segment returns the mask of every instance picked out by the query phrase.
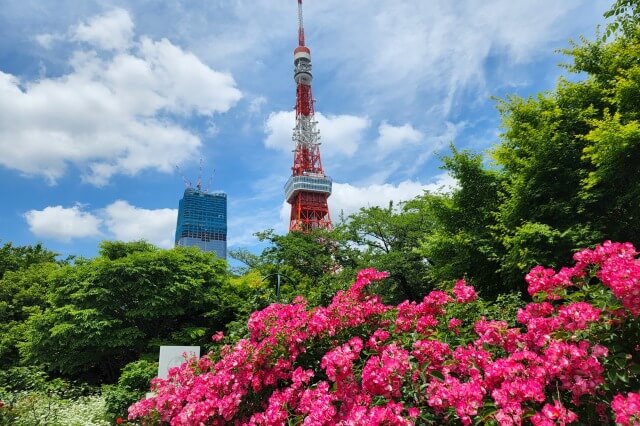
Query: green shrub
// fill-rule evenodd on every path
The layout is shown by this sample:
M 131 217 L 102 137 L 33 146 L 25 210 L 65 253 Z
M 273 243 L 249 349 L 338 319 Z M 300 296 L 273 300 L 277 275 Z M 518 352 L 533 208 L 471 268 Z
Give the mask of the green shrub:
M 145 360 L 139 360 L 127 364 L 122 370 L 118 381 L 118 385 L 133 390 L 148 391 L 151 379 L 157 376 L 158 368 L 158 363 Z
M 43 371 L 35 367 L 32 366 L 28 367 L 15 367 L 5 370 L 0 370 L 0 391 L 4 391 L 6 393 L 14 393 L 24 391 L 41 391 L 47 388 L 48 375 Z
M 128 364 L 123 368 L 117 384 L 103 386 L 102 391 L 104 398 L 106 411 L 112 420 L 118 417 L 126 418 L 128 407 L 145 395 L 149 388 L 150 380 L 156 376 L 158 365 L 157 363 L 144 360 L 139 360 Z

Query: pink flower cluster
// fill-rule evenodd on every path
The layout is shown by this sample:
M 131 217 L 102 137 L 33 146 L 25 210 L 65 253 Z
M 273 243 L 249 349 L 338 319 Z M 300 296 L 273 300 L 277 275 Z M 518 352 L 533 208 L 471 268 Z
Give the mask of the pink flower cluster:
M 458 280 L 455 284 L 454 289 L 453 287 L 453 292 L 456 297 L 456 301 L 459 303 L 468 303 L 476 300 L 478 297 L 474 287 L 466 284 L 465 280 Z
M 610 288 L 615 296 L 634 317 L 640 316 L 640 259 L 635 258 L 638 253 L 631 243 L 618 243 L 606 241 L 593 249 L 585 249 L 574 254 L 575 266 L 571 268 L 562 268 L 557 274 L 551 269 L 546 269 L 541 266 L 534 267 L 525 278 L 529 285 L 528 290 L 532 296 L 540 292 L 544 293 L 548 300 L 556 300 L 561 298 L 564 289 L 571 287 L 578 287 L 584 284 L 583 278 L 591 266 L 600 268 L 596 275 L 604 285 Z
M 410 370 L 409 355 L 408 351 L 398 347 L 394 342 L 384 348 L 380 355 L 371 356 L 367 361 L 362 371 L 362 385 L 363 389 L 373 395 L 379 395 L 384 396 L 389 399 L 400 397 L 401 393 L 401 389 L 406 373 Z
M 532 416 L 531 420 L 532 426 L 554 426 L 558 425 L 563 426 L 571 423 L 577 420 L 577 415 L 570 410 L 564 407 L 561 402 L 555 400 L 553 405 L 549 404 L 545 404 L 541 411 Z
M 481 381 L 472 379 L 468 381 L 463 382 L 455 376 L 447 375 L 442 382 L 438 381 L 431 381 L 427 388 L 427 404 L 437 412 L 441 412 L 447 408 L 454 408 L 456 414 L 464 425 L 469 425 L 472 423 L 471 416 L 475 416 L 478 412 L 479 407 L 483 404 L 483 400 L 487 391 L 483 386 Z
M 154 396 L 130 406 L 129 419 L 145 423 L 164 422 L 173 425 L 211 424 L 282 425 L 292 423 L 308 425 L 410 425 L 416 423 L 461 423 L 465 425 L 489 420 L 502 426 L 522 424 L 527 419 L 536 426 L 563 425 L 577 421 L 583 407 L 602 406 L 607 390 L 605 386 L 605 361 L 610 349 L 598 343 L 597 330 L 621 327 L 638 315 L 637 288 L 640 273 L 634 247 L 627 244 L 609 243 L 575 254 L 576 266 L 558 271 L 535 267 L 527 276 L 530 294 L 544 296 L 540 302 L 531 303 L 517 312 L 517 327 L 510 327 L 508 322 L 478 316 L 481 304 L 474 289 L 460 279 L 450 292 L 432 291 L 419 302 L 404 302 L 396 306 L 384 305 L 378 296 L 367 293 L 370 282 L 386 278 L 386 274 L 369 269 L 360 272 L 352 288 L 337 293 L 329 306 L 309 309 L 304 299 L 298 297 L 292 304 L 275 304 L 253 314 L 248 322 L 249 338 L 221 348 L 219 355 L 209 354 L 171 370 L 168 380 L 153 380 Z M 567 292 L 595 285 L 593 277 L 601 280 L 604 290 L 621 302 L 611 310 L 582 300 L 561 303 Z M 616 422 L 625 425 L 637 424 L 640 419 L 640 394 L 616 395 L 611 403 Z M 467 312 L 464 322 L 474 327 L 461 328 L 460 312 Z M 214 340 L 222 339 L 222 333 L 214 335 Z M 607 417 L 604 407 L 599 414 Z
M 594 307 L 586 302 L 576 302 L 560 307 L 558 310 L 558 317 L 562 323 L 565 330 L 570 331 L 582 330 L 587 329 L 587 324 L 598 321 L 601 310 Z
M 631 392 L 625 397 L 620 394 L 616 395 L 611 403 L 611 407 L 615 414 L 615 423 L 625 426 L 635 426 L 640 425 L 640 392 L 636 393 Z
M 341 382 L 348 378 L 352 377 L 353 373 L 353 362 L 359 358 L 363 345 L 361 337 L 353 337 L 350 341 L 327 352 L 321 360 L 320 367 L 325 370 L 327 377 L 334 382 Z

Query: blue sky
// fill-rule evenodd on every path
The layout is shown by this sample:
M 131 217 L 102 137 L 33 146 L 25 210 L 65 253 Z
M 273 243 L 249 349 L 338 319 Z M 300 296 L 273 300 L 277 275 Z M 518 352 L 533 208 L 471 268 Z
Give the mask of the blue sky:
M 270 228 L 285 233 L 289 211 L 281 190 L 290 173 L 295 93 L 292 71 L 292 51 L 297 43 L 296 0 L 79 1 L 1 0 L 0 15 L 0 241 L 22 245 L 38 242 L 62 254 L 94 256 L 102 239 L 134 240 L 144 238 L 162 247 L 172 247 L 178 203 L 185 186 L 174 165 L 195 183 L 201 157 L 204 161 L 203 186 L 228 192 L 228 236 L 230 249 L 256 247 L 254 232 Z M 498 141 L 499 121 L 492 96 L 529 95 L 552 89 L 563 71 L 556 65 L 564 59 L 555 51 L 582 35 L 592 39 L 610 2 L 586 0 L 429 0 L 386 1 L 382 0 L 306 0 L 304 7 L 307 45 L 311 48 L 314 71 L 313 85 L 325 172 L 334 179 L 334 191 L 328 202 L 334 219 L 363 207 L 410 199 L 423 192 L 456 184 L 439 167 L 438 154 L 445 154 L 451 141 L 460 149 L 485 151 Z

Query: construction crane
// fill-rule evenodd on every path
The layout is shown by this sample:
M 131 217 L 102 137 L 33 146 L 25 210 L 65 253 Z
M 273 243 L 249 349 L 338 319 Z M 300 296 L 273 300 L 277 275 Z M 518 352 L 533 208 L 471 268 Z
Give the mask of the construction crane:
M 192 186 L 191 182 L 185 175 L 182 171 L 179 165 L 175 165 L 175 168 L 177 172 L 181 177 L 184 183 L 186 188 L 191 188 Z
M 204 160 L 201 158 L 199 162 L 199 169 L 195 187 L 197 191 L 201 191 L 205 193 L 209 193 L 211 186 L 215 169 L 212 171 L 211 175 L 208 180 L 207 185 L 203 190 L 202 185 L 202 179 Z M 183 172 L 179 165 L 174 165 L 177 172 L 181 177 L 184 183 L 186 188 L 191 188 L 193 187 L 192 183 L 186 176 Z

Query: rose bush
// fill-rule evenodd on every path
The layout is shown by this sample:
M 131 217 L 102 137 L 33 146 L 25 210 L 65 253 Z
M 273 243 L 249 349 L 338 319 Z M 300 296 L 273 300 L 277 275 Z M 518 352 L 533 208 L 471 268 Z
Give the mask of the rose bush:
M 129 407 L 129 419 L 144 424 L 192 425 L 196 424 L 303 425 L 381 425 L 437 424 L 562 425 L 578 421 L 584 424 L 636 424 L 640 422 L 638 317 L 640 313 L 640 261 L 632 244 L 607 242 L 593 249 L 586 249 L 574 254 L 575 265 L 555 271 L 538 265 L 526 277 L 533 301 L 519 311 L 514 319 L 484 317 L 490 305 L 478 298 L 473 287 L 460 280 L 448 291 L 433 291 L 420 302 L 404 302 L 396 306 L 383 304 L 380 297 L 367 291 L 370 283 L 385 279 L 386 273 L 370 269 L 361 271 L 350 289 L 338 292 L 328 306 L 309 308 L 301 296 L 289 304 L 274 304 L 253 314 L 248 322 L 249 338 L 227 345 L 170 371 L 168 380 L 154 379 L 151 390 L 156 394 Z

